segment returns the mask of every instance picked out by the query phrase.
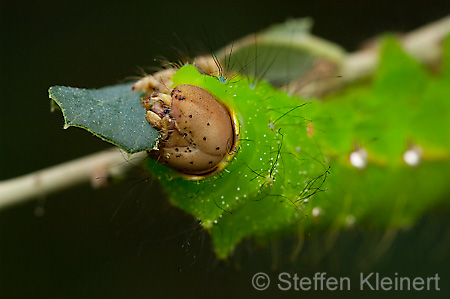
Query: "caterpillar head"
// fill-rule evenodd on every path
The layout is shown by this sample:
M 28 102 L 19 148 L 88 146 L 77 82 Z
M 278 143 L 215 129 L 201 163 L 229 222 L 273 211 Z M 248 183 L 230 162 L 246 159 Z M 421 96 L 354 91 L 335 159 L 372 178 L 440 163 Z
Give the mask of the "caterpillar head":
M 190 85 L 181 85 L 174 87 L 170 94 L 156 93 L 149 97 L 142 99 L 142 103 L 147 110 L 147 119 L 152 126 L 159 130 L 161 134 L 161 141 L 157 150 L 150 152 L 150 156 L 159 162 L 182 173 L 195 178 L 211 175 L 222 169 L 234 152 L 237 138 L 237 123 L 231 112 L 214 98 L 210 93 L 201 87 Z

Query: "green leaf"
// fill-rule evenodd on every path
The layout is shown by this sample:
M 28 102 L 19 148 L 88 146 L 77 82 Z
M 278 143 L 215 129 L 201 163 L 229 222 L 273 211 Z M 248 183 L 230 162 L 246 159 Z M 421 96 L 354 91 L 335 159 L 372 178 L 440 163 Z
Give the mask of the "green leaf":
M 132 83 L 118 85 L 97 89 L 88 89 L 60 86 L 54 86 L 49 89 L 49 95 L 61 108 L 65 121 L 65 128 L 72 126 L 83 128 L 106 141 L 111 143 L 121 148 L 130 154 L 150 149 L 155 147 L 159 134 L 148 122 L 145 117 L 146 113 L 145 109 L 140 103 L 141 94 L 137 92 L 132 92 Z

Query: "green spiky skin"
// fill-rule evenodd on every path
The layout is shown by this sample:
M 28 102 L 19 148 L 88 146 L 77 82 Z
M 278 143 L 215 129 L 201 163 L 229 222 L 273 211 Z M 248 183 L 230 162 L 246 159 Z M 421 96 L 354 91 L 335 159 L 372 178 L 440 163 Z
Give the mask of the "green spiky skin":
M 356 225 L 381 228 L 409 226 L 428 209 L 439 204 L 449 205 L 444 196 L 450 192 L 447 176 L 450 172 L 449 154 L 450 144 L 450 73 L 447 67 L 438 78 L 431 76 L 413 60 L 405 55 L 394 41 L 388 39 L 384 45 L 379 70 L 370 86 L 355 87 L 323 102 L 292 97 L 262 81 L 236 77 L 223 84 L 216 78 L 199 74 L 193 66 L 184 66 L 174 75 L 174 85 L 189 84 L 203 87 L 236 113 L 240 128 L 237 152 L 225 170 L 213 176 L 199 180 L 187 180 L 171 169 L 149 159 L 149 171 L 159 179 L 172 203 L 200 220 L 204 228 L 210 231 L 218 259 L 226 258 L 243 238 L 250 236 L 267 240 L 281 232 L 301 226 L 306 230 L 338 228 Z M 363 147 L 368 152 L 368 165 L 362 169 L 354 167 L 349 160 L 349 155 L 357 146 Z M 403 155 L 410 145 L 419 146 L 424 151 L 420 165 L 413 167 L 404 162 Z
M 308 191 L 301 193 L 308 182 L 326 171 L 320 161 L 311 161 L 310 157 L 318 155 L 318 149 L 307 137 L 306 128 L 301 129 L 292 122 L 298 123 L 301 107 L 270 127 L 273 122 L 293 107 L 302 103 L 299 99 L 292 98 L 264 83 L 259 83 L 257 92 L 249 87 L 250 82 L 242 78 L 237 78 L 226 84 L 220 83 L 216 78 L 200 75 L 193 66 L 185 66 L 178 71 L 174 79 L 174 85 L 187 84 L 199 86 L 207 90 L 236 113 L 240 128 L 237 152 L 225 170 L 214 176 L 197 181 L 184 179 L 174 171 L 151 161 L 150 171 L 159 178 L 173 204 L 197 217 L 206 229 L 210 230 L 218 257 L 224 259 L 242 238 L 260 232 L 264 234 L 281 229 L 290 223 L 296 222 L 306 214 L 302 211 L 303 201 L 308 195 Z M 279 131 L 283 121 L 289 125 Z M 300 151 L 296 152 L 296 147 L 300 147 Z

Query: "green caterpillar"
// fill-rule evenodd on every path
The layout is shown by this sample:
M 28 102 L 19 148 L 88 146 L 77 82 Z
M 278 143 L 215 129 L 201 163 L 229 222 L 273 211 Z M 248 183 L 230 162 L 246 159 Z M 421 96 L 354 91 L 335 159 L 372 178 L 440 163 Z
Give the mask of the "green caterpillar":
M 200 74 L 192 65 L 183 66 L 173 75 L 173 86 L 186 85 L 198 86 L 211 94 L 235 114 L 240 127 L 236 145 L 236 152 L 223 170 L 212 176 L 188 180 L 180 173 L 149 159 L 148 170 L 159 179 L 172 203 L 199 219 L 203 227 L 211 233 L 216 253 L 219 258 L 226 258 L 243 238 L 251 236 L 265 238 L 287 230 L 295 230 L 299 223 L 306 229 L 335 228 L 357 225 L 368 227 L 399 227 L 411 225 L 422 213 L 440 201 L 442 195 L 449 192 L 444 173 L 449 173 L 450 123 L 449 104 L 444 95 L 450 94 L 448 71 L 444 71 L 440 78 L 431 79 L 424 69 L 404 54 L 394 40 L 387 40 L 384 45 L 379 70 L 370 88 L 365 87 L 357 88 L 324 102 L 313 100 L 306 101 L 289 95 L 262 81 L 236 76 L 228 80 Z
M 199 74 L 193 66 L 189 65 L 178 70 L 174 77 L 174 86 L 185 84 L 197 86 L 209 91 L 236 113 L 240 128 L 236 148 L 237 152 L 224 170 L 216 175 L 198 180 L 187 180 L 177 172 L 157 163 L 153 160 L 149 160 L 149 168 L 152 174 L 160 180 L 172 202 L 177 206 L 197 217 L 202 223 L 203 227 L 211 231 L 218 256 L 222 258 L 226 257 L 238 241 L 256 231 L 276 231 L 290 223 L 296 222 L 303 217 L 304 200 L 317 190 L 323 180 L 318 177 L 325 176 L 327 168 L 318 147 L 308 140 L 307 123 L 301 116 L 302 102 L 295 103 L 291 97 L 267 84 L 260 83 L 257 91 L 251 89 L 246 79 L 235 78 L 236 81 L 225 84 L 213 77 Z M 227 227 L 221 227 L 221 223 L 227 223 Z M 214 238 L 217 233 L 220 237 Z
M 50 96 L 61 106 L 67 125 L 82 127 L 132 153 L 149 149 L 155 159 L 148 159 L 147 170 L 160 181 L 172 203 L 196 218 L 211 235 L 217 257 L 222 260 L 229 256 L 242 239 L 250 237 L 265 241 L 283 234 L 300 230 L 308 232 L 333 229 L 337 230 L 353 226 L 384 229 L 410 226 L 429 209 L 438 206 L 448 207 L 447 196 L 450 192 L 447 176 L 450 171 L 450 101 L 450 37 L 445 42 L 443 67 L 439 75 L 432 75 L 415 61 L 406 55 L 394 40 L 387 38 L 382 47 L 379 68 L 371 82 L 354 86 L 322 101 L 314 99 L 302 99 L 275 88 L 264 81 L 237 75 L 230 77 L 201 75 L 192 64 L 162 72 L 157 80 L 151 76 L 134 84 L 134 90 L 144 90 L 151 85 L 158 101 L 157 107 L 149 94 L 132 92 L 130 84 L 89 91 L 64 87 L 51 87 Z M 182 135 L 168 142 L 174 119 L 165 117 L 170 101 L 184 101 L 185 88 L 195 94 L 218 101 L 230 118 L 222 117 L 221 126 L 230 130 L 219 130 L 224 137 L 223 147 L 227 150 L 216 155 L 212 146 L 202 147 L 202 142 L 219 135 L 202 127 L 201 122 L 212 104 L 202 104 L 206 110 L 195 115 L 202 117 L 189 125 L 195 126 L 195 134 L 201 132 L 200 138 L 183 139 Z M 195 147 L 200 156 L 214 159 L 202 158 L 196 169 L 189 169 L 190 159 L 175 165 L 169 160 L 171 152 L 162 152 L 172 142 L 181 144 L 187 155 Z M 157 133 L 147 120 L 161 132 L 160 145 L 155 144 Z M 180 102 L 181 111 L 196 111 Z M 154 88 L 173 86 L 164 94 Z M 181 87 L 173 90 L 177 97 L 168 95 L 173 87 Z M 193 113 L 183 117 L 187 124 Z M 156 160 L 167 163 L 175 169 L 163 165 Z M 146 106 L 147 113 L 138 101 Z

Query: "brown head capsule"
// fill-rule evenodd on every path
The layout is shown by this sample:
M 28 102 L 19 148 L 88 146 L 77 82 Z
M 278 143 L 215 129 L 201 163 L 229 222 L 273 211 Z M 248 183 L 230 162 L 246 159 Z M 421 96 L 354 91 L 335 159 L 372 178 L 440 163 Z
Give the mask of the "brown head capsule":
M 160 131 L 162 139 L 159 145 L 159 149 L 150 153 L 153 158 L 162 163 L 183 173 L 198 176 L 212 174 L 218 169 L 221 162 L 225 161 L 227 157 L 233 150 L 235 141 L 236 125 L 227 108 L 222 105 L 208 92 L 201 87 L 189 85 L 181 85 L 174 88 L 170 95 L 164 94 L 154 94 L 148 98 L 144 98 L 142 102 L 147 109 L 147 118 L 151 125 Z

